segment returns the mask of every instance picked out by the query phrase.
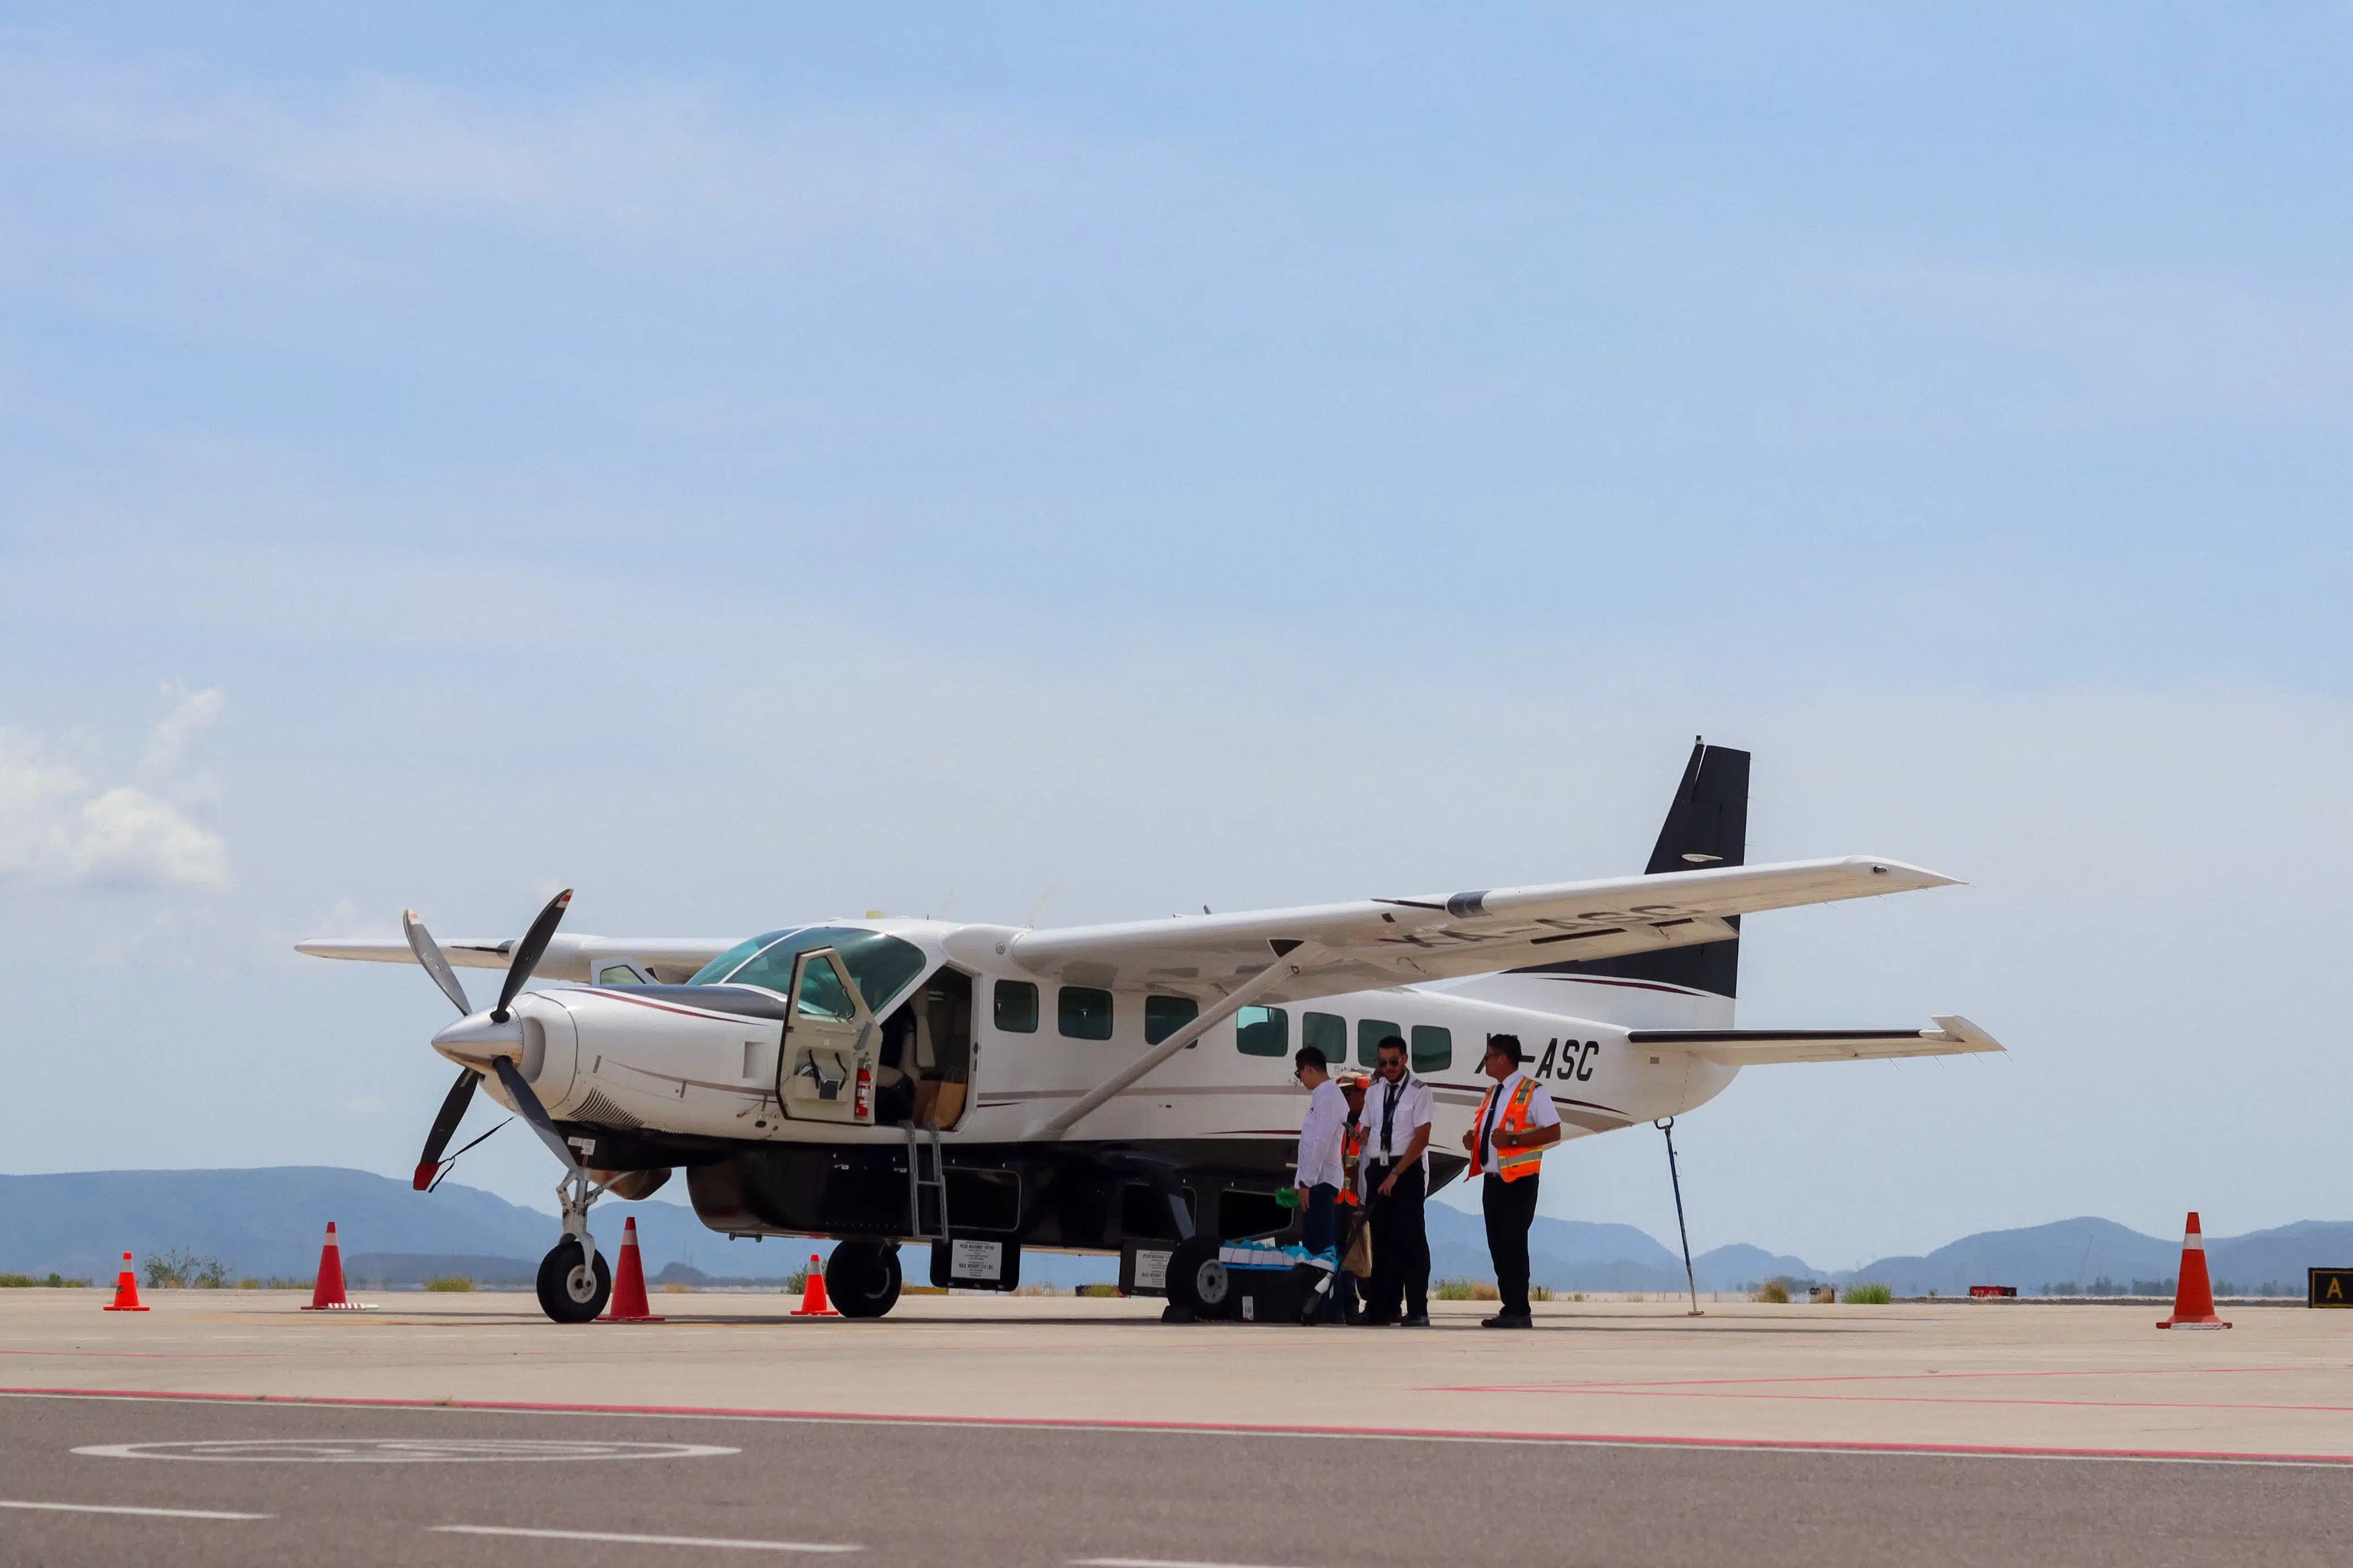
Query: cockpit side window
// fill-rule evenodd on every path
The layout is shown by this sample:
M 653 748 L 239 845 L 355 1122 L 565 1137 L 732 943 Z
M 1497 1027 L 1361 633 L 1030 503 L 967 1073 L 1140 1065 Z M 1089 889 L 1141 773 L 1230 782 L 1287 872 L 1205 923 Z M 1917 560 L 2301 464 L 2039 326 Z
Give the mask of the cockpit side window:
M 838 973 L 832 964 L 820 958 L 812 960 L 804 967 L 797 1002 L 801 1014 L 833 1020 L 849 1020 L 856 1016 L 856 1008 L 846 994 Z
M 788 931 L 771 931 L 736 944 L 696 972 L 688 981 L 689 984 L 717 984 L 765 947 L 792 933 Z
M 928 962 L 922 951 L 910 942 L 881 933 L 848 928 L 814 927 L 770 932 L 736 946 L 691 977 L 690 984 L 730 984 L 760 986 L 784 994 L 790 989 L 795 961 L 801 952 L 826 947 L 835 948 L 869 1007 L 879 1014 L 886 1012 L 898 994 L 923 973 Z

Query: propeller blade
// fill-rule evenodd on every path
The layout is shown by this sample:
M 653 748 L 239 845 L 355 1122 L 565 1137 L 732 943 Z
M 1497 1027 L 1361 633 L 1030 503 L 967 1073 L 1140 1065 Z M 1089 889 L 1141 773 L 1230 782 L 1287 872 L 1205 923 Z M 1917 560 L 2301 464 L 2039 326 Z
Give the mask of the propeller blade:
M 579 1162 L 575 1153 L 565 1142 L 535 1092 L 510 1058 L 500 1056 L 492 1064 L 501 1083 L 528 1123 L 568 1169 L 578 1169 Z
M 453 1085 L 433 1123 L 413 1177 L 414 1190 L 428 1191 L 440 1166 L 442 1154 L 470 1104 L 481 1074 L 470 1068 L 465 1068 Z
M 457 1006 L 461 1016 L 470 1016 L 473 1010 L 461 984 L 439 947 L 414 910 L 405 910 L 402 921 L 404 935 L 417 961 L 440 989 Z
M 532 976 L 574 895 L 568 888 L 560 892 L 540 911 L 513 952 L 497 1006 L 491 1013 L 493 1022 L 506 1023 L 514 998 Z

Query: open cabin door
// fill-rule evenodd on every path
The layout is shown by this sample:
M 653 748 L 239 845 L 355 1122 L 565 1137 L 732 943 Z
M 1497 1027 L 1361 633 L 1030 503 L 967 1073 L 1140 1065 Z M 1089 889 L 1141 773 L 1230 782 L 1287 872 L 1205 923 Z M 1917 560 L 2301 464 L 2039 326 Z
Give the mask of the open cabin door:
M 875 1022 L 871 1012 L 836 950 L 823 947 L 796 957 L 779 1065 L 778 1098 L 787 1117 L 802 1120 L 871 1125 L 874 1118 Z

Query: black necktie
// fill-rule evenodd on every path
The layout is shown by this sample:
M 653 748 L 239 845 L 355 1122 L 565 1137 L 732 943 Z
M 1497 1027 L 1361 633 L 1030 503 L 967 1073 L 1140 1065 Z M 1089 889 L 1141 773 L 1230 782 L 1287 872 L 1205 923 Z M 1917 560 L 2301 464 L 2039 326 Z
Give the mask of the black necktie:
M 1395 1108 L 1402 1090 L 1402 1079 L 1388 1083 L 1382 1121 L 1381 1152 L 1384 1160 L 1393 1161 L 1396 1156 L 1392 1137 Z
M 1493 1165 L 1494 1157 L 1492 1137 L 1497 1113 L 1501 1106 L 1503 1086 L 1500 1082 L 1490 1091 L 1486 1111 L 1480 1132 L 1479 1148 L 1484 1157 L 1481 1163 L 1482 1171 Z

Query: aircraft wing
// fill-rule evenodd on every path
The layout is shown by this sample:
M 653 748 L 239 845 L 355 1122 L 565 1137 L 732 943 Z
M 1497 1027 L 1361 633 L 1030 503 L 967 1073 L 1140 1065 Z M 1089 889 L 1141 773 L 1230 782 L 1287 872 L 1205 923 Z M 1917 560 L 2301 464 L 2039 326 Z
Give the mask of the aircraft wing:
M 557 932 L 534 973 L 543 978 L 585 983 L 591 980 L 596 963 L 620 959 L 635 960 L 659 981 L 675 983 L 687 977 L 744 938 L 621 938 Z M 311 956 L 376 963 L 416 963 L 416 958 L 404 940 L 396 938 L 312 939 L 297 943 L 297 951 Z M 506 970 L 517 939 L 461 938 L 438 943 L 452 967 Z
M 1777 1063 L 1888 1058 L 2001 1052 L 2006 1048 L 1964 1017 L 1935 1017 L 1935 1029 L 1916 1030 L 1633 1030 L 1628 1039 L 1632 1046 L 1690 1051 L 1719 1065 L 1736 1067 Z
M 1567 883 L 1366 900 L 1307 908 L 1026 931 L 1009 939 L 1008 955 L 1030 972 L 1078 985 L 1158 987 L 1222 995 L 1300 946 L 1309 947 L 1313 960 L 1262 997 L 1284 1001 L 1489 973 L 1567 958 L 1594 958 L 1726 939 L 1736 934 L 1726 917 L 1952 884 L 1957 879 L 1894 860 L 1851 858 L 1767 865 L 1715 868 Z

